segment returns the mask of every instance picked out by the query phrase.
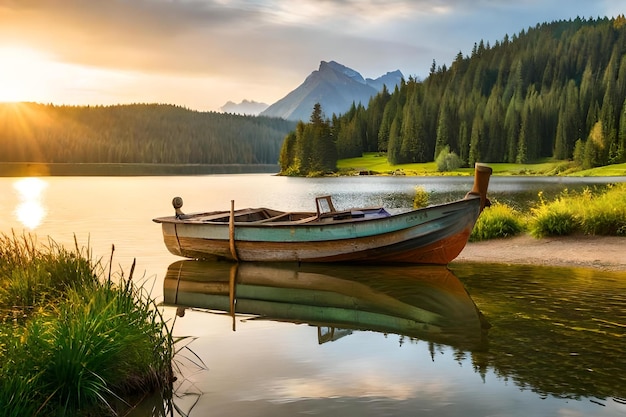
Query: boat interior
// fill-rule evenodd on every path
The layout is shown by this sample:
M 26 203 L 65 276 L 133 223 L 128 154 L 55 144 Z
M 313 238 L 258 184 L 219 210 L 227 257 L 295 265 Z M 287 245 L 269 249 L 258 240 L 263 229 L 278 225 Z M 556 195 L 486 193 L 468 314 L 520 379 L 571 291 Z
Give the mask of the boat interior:
M 384 208 L 377 207 L 373 208 L 353 209 L 338 211 L 335 208 L 330 196 L 316 197 L 316 212 L 290 212 L 277 210 L 266 208 L 248 208 L 233 211 L 234 223 L 260 224 L 269 223 L 295 223 L 299 224 L 317 221 L 322 222 L 336 221 L 379 217 L 386 217 L 390 215 Z M 184 215 L 178 217 L 187 221 L 195 221 L 205 223 L 230 223 L 230 211 L 221 211 L 208 213 Z

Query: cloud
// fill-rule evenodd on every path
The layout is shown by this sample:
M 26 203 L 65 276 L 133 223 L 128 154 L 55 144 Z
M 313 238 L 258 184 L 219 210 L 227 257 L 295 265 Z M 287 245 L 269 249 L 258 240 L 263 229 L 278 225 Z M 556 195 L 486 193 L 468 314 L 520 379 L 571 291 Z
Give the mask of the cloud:
M 202 58 L 202 50 L 195 50 L 204 45 L 209 49 L 217 47 L 231 28 L 239 27 L 248 20 L 246 11 L 228 9 L 209 2 L 189 2 L 136 0 L 132 1 L 28 0 L 24 2 L 15 2 L 1 13 L 3 38 L 24 40 L 50 52 L 62 60 L 78 64 L 147 70 L 155 70 L 155 64 L 159 69 L 176 71 L 185 70 L 192 71 L 196 68 L 210 69 L 210 60 Z M 209 37 L 199 36 L 203 33 L 211 33 Z
M 585 0 L 390 0 L 71 0 L 0 0 L 0 44 L 24 45 L 44 52 L 53 59 L 63 63 L 123 73 L 125 77 L 145 75 L 151 79 L 183 77 L 190 84 L 198 80 L 232 86 L 239 84 L 246 91 L 260 84 L 271 97 L 227 97 L 219 105 L 230 99 L 237 101 L 246 98 L 269 102 L 280 98 L 298 85 L 322 61 L 334 60 L 357 70 L 367 77 L 377 77 L 388 71 L 399 69 L 406 75 L 425 76 L 434 58 L 438 64 L 450 64 L 459 51 L 470 53 L 474 43 L 483 39 L 492 43 L 541 22 L 562 19 L 610 15 L 622 9 L 621 0 L 589 1 Z
M 334 54 L 386 56 L 402 51 L 407 54 L 419 49 L 409 31 L 412 18 L 439 12 L 446 4 L 441 1 L 405 1 L 307 0 L 295 2 L 274 0 L 262 1 L 193 1 L 137 0 L 131 1 L 27 0 L 10 2 L 0 7 L 0 33 L 3 39 L 16 39 L 49 52 L 60 60 L 77 64 L 153 72 L 183 72 L 199 74 L 211 74 L 225 71 L 246 72 L 255 67 L 262 73 L 266 65 L 285 67 L 305 62 L 306 68 L 311 69 L 311 61 L 317 63 L 322 59 L 335 59 Z M 393 26 L 406 28 L 401 31 L 393 30 Z

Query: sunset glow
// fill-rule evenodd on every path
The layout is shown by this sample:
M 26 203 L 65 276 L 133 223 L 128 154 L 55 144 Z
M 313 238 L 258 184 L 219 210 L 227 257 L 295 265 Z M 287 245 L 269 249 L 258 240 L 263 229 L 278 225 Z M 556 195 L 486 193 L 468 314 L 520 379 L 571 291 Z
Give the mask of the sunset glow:
M 46 95 L 46 85 L 43 81 L 41 74 L 46 72 L 49 69 L 50 63 L 43 54 L 31 49 L 19 47 L 0 47 L 0 61 L 2 64 L 0 67 L 0 101 L 6 102 L 25 101 L 31 101 L 35 100 L 39 97 Z
M 623 12 L 623 0 L 592 2 L 585 0 L 556 0 L 521 2 L 498 0 L 477 3 L 448 0 L 389 0 L 329 1 L 305 0 L 294 2 L 279 0 L 113 1 L 32 0 L 0 2 L 0 102 L 26 101 L 75 105 L 105 105 L 139 103 L 175 104 L 198 110 L 217 110 L 228 101 L 239 102 L 245 99 L 272 104 L 296 88 L 323 61 L 335 61 L 359 72 L 365 77 L 377 78 L 389 71 L 399 70 L 406 76 L 426 77 L 433 61 L 449 65 L 460 51 L 467 55 L 481 39 L 491 44 L 540 23 L 589 16 L 610 17 Z
M 0 102 L 33 102 L 78 105 L 91 104 L 115 104 L 125 102 L 124 98 L 118 91 L 133 84 L 133 77 L 121 71 L 57 62 L 45 54 L 33 49 L 13 46 L 0 47 Z M 112 90 L 118 90 L 114 97 L 110 97 Z

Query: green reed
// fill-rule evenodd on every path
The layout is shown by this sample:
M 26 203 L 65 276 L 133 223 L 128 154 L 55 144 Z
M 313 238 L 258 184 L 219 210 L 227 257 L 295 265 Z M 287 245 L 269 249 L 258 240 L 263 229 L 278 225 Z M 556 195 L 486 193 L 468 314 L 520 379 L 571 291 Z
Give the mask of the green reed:
M 127 277 L 106 275 L 99 263 L 95 263 L 87 256 L 88 250 L 69 251 L 49 241 L 47 245 L 38 245 L 32 236 L 4 236 L 0 237 L 0 406 L 0 415 L 66 415 L 113 414 L 112 403 L 130 395 L 170 389 L 172 381 L 173 338 L 158 308 L 141 287 L 132 282 L 132 273 Z

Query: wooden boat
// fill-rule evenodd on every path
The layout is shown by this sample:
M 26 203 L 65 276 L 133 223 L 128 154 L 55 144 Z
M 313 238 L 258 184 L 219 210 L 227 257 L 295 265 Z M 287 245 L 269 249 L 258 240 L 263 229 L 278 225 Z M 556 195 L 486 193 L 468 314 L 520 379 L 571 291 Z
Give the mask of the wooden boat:
M 458 278 L 445 266 L 368 266 L 278 263 L 238 263 L 183 260 L 170 264 L 164 280 L 164 305 L 210 310 L 233 315 L 233 330 L 235 330 L 235 317 L 279 321 L 317 326 L 319 343 L 347 335 L 356 330 L 397 334 L 463 348 L 476 349 L 484 343 L 485 329 L 489 326 Z
M 239 261 L 297 262 L 350 262 L 381 263 L 447 264 L 459 255 L 466 244 L 478 216 L 488 202 L 486 194 L 492 169 L 488 166 L 476 164 L 473 188 L 461 200 L 393 214 L 380 207 L 356 209 L 341 211 L 336 210 L 330 196 L 317 197 L 315 212 L 287 212 L 265 208 L 250 208 L 235 210 L 233 200 L 230 211 L 218 211 L 185 215 L 181 210 L 183 200 L 179 197 L 172 199 L 176 215 L 152 219 L 161 224 L 165 245 L 171 253 L 188 258 L 210 259 L 217 258 Z

